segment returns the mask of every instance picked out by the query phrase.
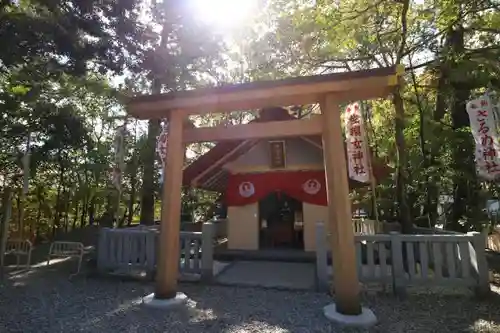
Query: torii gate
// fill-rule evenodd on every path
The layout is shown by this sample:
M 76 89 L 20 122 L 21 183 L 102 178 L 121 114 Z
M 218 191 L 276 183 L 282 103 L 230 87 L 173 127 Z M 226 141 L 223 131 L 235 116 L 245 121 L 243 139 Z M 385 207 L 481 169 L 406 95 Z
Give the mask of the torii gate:
M 322 135 L 327 186 L 329 226 L 335 275 L 333 290 L 336 300 L 336 311 L 342 315 L 353 316 L 360 315 L 362 311 L 359 294 L 360 290 L 356 266 L 354 237 L 351 219 L 351 208 L 339 108 L 340 103 L 386 97 L 399 88 L 404 67 L 394 67 L 335 74 L 300 77 L 275 81 L 265 81 L 137 97 L 131 99 L 128 104 L 128 114 L 141 119 L 157 119 L 168 118 L 169 125 L 167 155 L 165 164 L 160 236 L 159 240 L 158 267 L 154 297 L 157 300 L 174 300 L 177 294 L 182 177 L 185 145 L 195 142 L 271 138 L 316 135 Z M 320 103 L 321 116 L 308 119 L 245 124 L 227 127 L 185 128 L 186 118 L 190 115 L 253 109 L 275 106 L 303 105 Z

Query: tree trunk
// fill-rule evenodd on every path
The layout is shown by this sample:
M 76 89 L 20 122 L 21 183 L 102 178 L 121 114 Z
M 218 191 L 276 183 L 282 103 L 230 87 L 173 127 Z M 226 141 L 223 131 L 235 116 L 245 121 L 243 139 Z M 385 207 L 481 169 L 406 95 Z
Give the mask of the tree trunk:
M 95 217 L 95 207 L 96 203 L 95 201 L 95 197 L 92 197 L 91 202 L 90 200 L 90 205 L 88 213 L 89 215 L 88 217 L 89 225 L 94 225 Z
M 80 227 L 83 228 L 86 224 L 86 216 L 88 209 L 88 197 L 87 194 L 83 200 L 82 209 L 82 210 L 80 218 Z
M 436 225 L 438 218 L 438 209 L 440 194 L 440 176 L 439 169 L 440 163 L 438 160 L 439 151 L 443 143 L 442 139 L 441 123 L 445 115 L 446 109 L 446 102 L 448 73 L 446 60 L 439 65 L 439 78 L 438 78 L 436 106 L 433 115 L 433 121 L 432 128 L 433 138 L 430 145 L 430 151 L 429 164 L 432 169 L 427 186 L 427 194 L 425 212 L 429 218 L 430 226 L 433 227 Z M 443 52 L 446 52 L 447 48 L 446 46 Z
M 403 233 L 412 233 L 413 229 L 413 224 L 406 191 L 406 187 L 408 183 L 407 166 L 407 152 L 404 134 L 405 122 L 405 116 L 404 103 L 402 98 L 400 89 L 396 89 L 393 94 L 393 103 L 395 110 L 395 135 L 397 159 L 396 195 L 398 204 L 399 218 Z M 408 20 L 407 16 L 409 8 L 409 0 L 403 0 L 399 2 L 402 4 L 401 17 L 401 41 L 396 56 L 395 64 L 399 66 L 405 53 L 408 30 Z
M 73 216 L 73 219 L 72 230 L 76 229 L 78 219 L 80 203 L 80 200 L 75 200 L 75 212 Z
M 17 193 L 16 200 L 17 216 L 18 222 L 18 237 L 21 237 L 21 229 L 23 224 L 21 220 L 23 218 L 22 215 L 23 204 L 22 199 L 23 194 L 22 193 L 22 187 Z
M 136 192 L 135 185 L 136 185 L 135 180 L 135 176 L 132 176 L 131 179 L 131 187 L 130 198 L 128 204 L 128 209 L 127 224 L 129 227 L 132 223 L 132 221 L 134 213 L 134 209 Z
M 11 221 L 12 203 L 12 190 L 9 188 L 4 186 L 2 195 L 1 199 L 0 212 L 0 265 L 0 279 L 3 279 L 4 275 L 5 259 L 4 253 L 5 253 L 9 231 L 9 226 Z
M 89 204 L 91 196 L 91 191 L 89 187 L 90 182 L 89 179 L 87 167 L 87 164 L 85 164 L 84 171 L 85 190 L 85 194 L 83 196 L 82 211 L 80 219 L 80 228 L 83 228 L 86 224 L 86 216 L 89 209 Z
M 450 82 L 452 90 L 452 105 L 451 110 L 452 126 L 455 131 L 455 138 L 452 155 L 455 173 L 453 178 L 454 190 L 455 188 L 450 220 L 447 226 L 449 229 L 459 231 L 468 231 L 459 222 L 467 215 L 469 207 L 476 207 L 478 203 L 478 185 L 474 162 L 474 152 L 473 141 L 469 132 L 462 131 L 462 129 L 470 126 L 470 122 L 466 109 L 466 102 L 470 95 L 470 89 L 466 77 L 456 75 Z M 464 44 L 464 30 L 462 25 L 448 31 L 448 42 L 450 46 L 450 55 L 452 59 L 450 63 L 450 71 L 458 72 L 464 60 L 463 57 L 465 49 Z
M 61 193 L 64 183 L 63 185 L 64 179 L 64 172 L 65 170 L 60 157 L 59 160 L 59 179 L 57 187 L 57 193 L 55 207 L 55 216 L 52 227 L 52 237 L 55 237 L 58 230 L 60 226 L 60 222 L 62 215 L 61 206 Z
M 395 123 L 395 133 L 397 157 L 397 167 L 396 190 L 397 200 L 399 208 L 399 218 L 402 228 L 402 233 L 411 233 L 413 229 L 413 225 L 412 221 L 406 193 L 407 179 L 407 156 L 406 145 L 404 135 L 404 130 L 405 126 L 404 121 L 405 117 L 404 106 L 400 91 L 396 90 L 393 95 L 393 104 L 396 112 Z
M 128 208 L 127 208 L 122 216 L 118 216 L 117 214 L 117 226 L 118 228 L 122 228 L 128 215 Z
M 155 167 L 156 143 L 156 139 L 160 131 L 160 120 L 150 120 L 148 127 L 148 134 L 145 151 L 143 174 L 142 180 L 141 205 L 140 224 L 153 225 L 154 223 L 155 186 L 156 172 Z
M 155 169 L 156 151 L 156 139 L 160 133 L 161 120 L 149 120 L 148 127 L 148 134 L 143 159 L 143 175 L 142 180 L 141 203 L 140 224 L 153 225 L 154 221 L 155 191 L 155 179 L 158 177 Z M 167 47 L 171 30 L 170 23 L 165 20 L 162 24 L 162 31 L 160 43 L 155 51 L 158 53 L 168 52 Z M 157 77 L 153 72 L 152 87 L 152 93 L 157 94 L 161 93 L 163 84 L 162 77 Z
M 423 206 L 423 210 L 421 213 L 421 208 L 419 204 L 417 215 L 411 215 L 414 216 L 419 216 L 419 218 L 414 221 L 420 227 L 434 227 L 436 221 L 437 211 L 437 204 L 435 196 L 437 192 L 437 184 L 433 178 L 431 172 L 431 168 L 433 164 L 433 158 L 431 153 L 432 149 L 427 144 L 425 135 L 427 127 L 427 123 L 423 107 L 418 89 L 416 76 L 414 71 L 411 71 L 411 75 L 415 94 L 416 103 L 419 113 L 419 140 L 425 174 L 425 181 L 418 184 L 418 193 L 427 193 L 425 202 Z M 435 136 L 434 141 L 439 140 L 439 136 Z M 413 67 L 413 65 L 410 57 L 410 66 Z M 414 206 L 411 202 L 410 207 Z
M 64 229 L 67 234 L 68 231 L 69 223 L 69 219 L 70 197 L 70 193 L 68 192 L 64 192 L 66 193 L 64 203 Z
M 41 201 L 39 197 L 38 199 L 38 203 L 36 219 L 35 226 L 35 240 L 37 240 L 39 236 L 40 225 L 42 213 L 42 199 Z

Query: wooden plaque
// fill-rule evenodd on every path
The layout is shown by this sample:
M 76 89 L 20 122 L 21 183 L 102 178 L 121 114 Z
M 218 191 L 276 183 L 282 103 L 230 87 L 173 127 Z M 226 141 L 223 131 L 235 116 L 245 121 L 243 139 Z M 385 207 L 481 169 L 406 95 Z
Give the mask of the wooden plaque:
M 270 167 L 273 168 L 285 168 L 286 166 L 285 142 L 286 141 L 269 141 L 270 157 Z

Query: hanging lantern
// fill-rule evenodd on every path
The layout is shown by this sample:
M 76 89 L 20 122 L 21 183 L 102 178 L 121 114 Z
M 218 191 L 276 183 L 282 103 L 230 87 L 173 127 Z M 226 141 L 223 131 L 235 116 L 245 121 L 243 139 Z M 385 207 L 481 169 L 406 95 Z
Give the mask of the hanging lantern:
M 168 135 L 168 122 L 164 121 L 164 124 L 161 132 L 157 139 L 157 141 L 156 150 L 161 160 L 163 165 L 165 164 L 166 160 L 167 153 Z

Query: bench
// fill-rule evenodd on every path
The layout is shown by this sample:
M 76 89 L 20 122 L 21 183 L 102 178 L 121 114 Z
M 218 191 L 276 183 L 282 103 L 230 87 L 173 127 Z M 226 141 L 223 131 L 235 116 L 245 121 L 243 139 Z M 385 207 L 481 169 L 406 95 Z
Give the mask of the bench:
M 76 273 L 69 275 L 71 276 L 78 275 L 80 271 L 83 258 L 85 251 L 84 246 L 81 242 L 60 241 L 56 241 L 51 244 L 49 251 L 47 262 L 47 266 L 50 265 L 51 258 L 68 258 L 66 257 L 74 258 L 78 258 L 78 264 Z
M 20 266 L 20 256 L 26 256 L 27 258 L 26 264 L 24 265 L 26 268 L 30 268 L 31 259 L 31 255 L 33 247 L 31 242 L 27 240 L 8 240 L 6 244 L 6 248 L 4 256 L 11 255 L 16 256 L 16 267 Z

